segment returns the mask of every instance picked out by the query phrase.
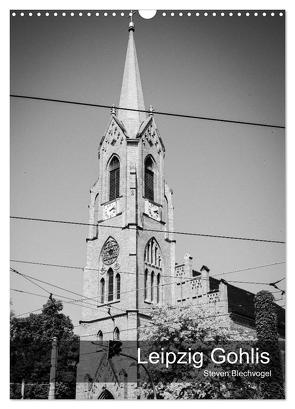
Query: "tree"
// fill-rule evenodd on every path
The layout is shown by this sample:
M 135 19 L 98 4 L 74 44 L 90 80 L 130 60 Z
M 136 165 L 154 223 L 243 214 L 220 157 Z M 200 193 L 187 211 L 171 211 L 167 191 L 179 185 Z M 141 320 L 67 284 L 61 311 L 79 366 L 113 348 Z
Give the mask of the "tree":
M 149 368 L 156 386 L 158 399 L 189 399 L 248 398 L 261 397 L 259 385 L 239 377 L 213 378 L 204 376 L 204 369 L 216 369 L 210 358 L 210 353 L 214 347 L 229 347 L 231 351 L 236 350 L 243 344 L 249 346 L 255 339 L 252 331 L 241 328 L 237 329 L 231 328 L 229 315 L 219 314 L 201 305 L 189 305 L 180 307 L 166 306 L 154 308 L 151 314 L 151 321 L 143 329 L 141 335 L 141 343 L 147 354 L 151 351 L 159 351 L 160 347 L 166 351 L 201 351 L 204 355 L 204 364 L 198 371 L 192 366 L 173 364 L 167 368 L 163 365 L 150 365 Z M 146 398 L 153 398 L 151 386 L 146 382 L 138 392 Z M 226 371 L 232 369 L 232 365 L 224 364 L 218 368 Z
M 24 378 L 26 384 L 32 384 L 26 387 L 25 393 L 25 397 L 34 398 L 46 398 L 48 388 L 50 369 L 50 365 L 51 343 L 54 336 L 58 338 L 58 351 L 57 378 L 56 398 L 75 398 L 76 367 L 75 363 L 78 359 L 79 344 L 78 338 L 73 332 L 73 325 L 69 317 L 62 313 L 63 306 L 61 301 L 56 300 L 50 296 L 46 304 L 44 304 L 41 314 L 30 314 L 29 317 L 23 318 L 11 317 L 10 326 L 10 351 L 11 355 L 10 364 L 10 376 L 12 384 L 21 383 Z M 74 365 L 69 365 L 69 361 L 74 363 Z
M 267 369 L 272 371 L 272 377 L 265 380 L 262 384 L 265 397 L 269 399 L 273 399 L 284 398 L 284 387 L 280 354 L 278 339 L 277 314 L 273 294 L 267 291 L 259 291 L 255 297 L 255 321 L 257 333 L 258 343 L 261 349 L 268 352 L 271 358 Z

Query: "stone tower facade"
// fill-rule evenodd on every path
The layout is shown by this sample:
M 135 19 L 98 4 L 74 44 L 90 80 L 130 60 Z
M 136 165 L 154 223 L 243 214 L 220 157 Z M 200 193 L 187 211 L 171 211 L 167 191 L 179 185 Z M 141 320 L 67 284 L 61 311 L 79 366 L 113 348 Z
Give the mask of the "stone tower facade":
M 149 115 L 145 112 L 145 108 L 139 70 L 134 39 L 134 24 L 129 22 L 129 37 L 119 105 L 119 110 L 113 109 L 105 134 L 100 141 L 98 152 L 99 166 L 99 177 L 90 191 L 89 222 L 90 226 L 87 240 L 87 259 L 83 280 L 83 296 L 98 308 L 83 308 L 81 340 L 108 340 L 117 339 L 135 341 L 138 337 L 138 329 L 148 317 L 148 311 L 154 304 L 174 303 L 173 285 L 168 285 L 173 282 L 175 261 L 175 241 L 173 235 L 173 213 L 172 192 L 166 183 L 164 177 L 164 168 L 165 148 L 154 119 L 151 106 Z M 77 397 L 83 397 L 83 392 L 77 390 Z M 83 370 L 80 362 L 78 372 Z

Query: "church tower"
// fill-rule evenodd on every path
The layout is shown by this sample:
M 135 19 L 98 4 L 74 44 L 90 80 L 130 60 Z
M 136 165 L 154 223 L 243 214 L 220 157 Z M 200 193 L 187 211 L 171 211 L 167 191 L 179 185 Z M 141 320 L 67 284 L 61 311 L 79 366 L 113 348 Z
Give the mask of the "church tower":
M 164 169 L 165 147 L 156 125 L 152 107 L 146 113 L 134 39 L 134 24 L 131 20 L 129 24 L 129 37 L 121 91 L 118 109 L 113 108 L 107 129 L 100 142 L 98 150 L 99 168 L 99 177 L 91 189 L 89 211 L 89 231 L 87 239 L 87 259 L 83 280 L 83 294 L 94 307 L 82 309 L 82 334 L 85 340 L 108 340 L 112 339 L 131 340 L 138 340 L 138 328 L 149 319 L 149 309 L 157 304 L 173 303 L 174 297 L 173 289 L 175 260 L 175 241 L 173 235 L 173 215 L 172 192 L 166 183 L 164 177 Z

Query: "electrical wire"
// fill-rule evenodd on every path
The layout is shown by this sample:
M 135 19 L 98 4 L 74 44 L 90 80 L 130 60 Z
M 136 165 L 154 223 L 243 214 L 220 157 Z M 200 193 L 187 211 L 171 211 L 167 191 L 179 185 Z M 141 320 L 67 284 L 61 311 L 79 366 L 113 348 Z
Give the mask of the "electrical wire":
M 272 286 L 273 283 L 258 282 L 242 281 L 230 280 L 226 282 L 232 283 L 249 284 L 265 285 Z M 286 278 L 284 277 L 279 280 L 276 282 L 280 282 Z
M 21 276 L 30 278 L 35 281 L 43 283 L 70 293 L 83 297 L 81 300 L 74 300 L 77 301 L 81 301 L 95 299 L 98 297 L 84 297 L 83 295 L 73 291 L 65 288 L 48 282 L 26 274 L 20 272 L 14 269 L 10 269 L 13 270 L 11 271 Z M 125 312 L 125 310 L 111 304 L 106 304 L 108 305 L 101 305 L 100 307 L 108 308 L 112 308 L 120 310 Z
M 88 308 L 97 311 L 97 308 L 92 308 L 85 305 L 77 304 L 76 303 L 77 300 L 71 298 L 66 296 L 54 293 L 51 294 L 53 295 L 65 303 L 73 304 L 83 308 Z M 30 292 L 29 291 L 13 288 L 9 290 L 19 293 L 29 295 L 37 296 L 43 298 L 48 298 L 47 296 L 42 294 Z M 251 303 L 247 303 L 241 304 L 240 304 L 235 303 L 230 305 L 241 306 L 248 306 L 252 305 Z M 152 307 L 140 307 L 139 311 L 144 310 L 151 310 L 154 308 Z M 178 306 L 172 306 L 169 308 L 173 309 L 176 309 L 180 307 L 180 305 Z M 284 298 L 280 298 L 280 299 L 274 301 L 279 301 L 283 299 Z M 279 294 L 279 291 L 274 292 Z M 67 300 L 72 300 L 70 301 Z
M 38 284 L 34 282 L 34 281 L 27 277 L 23 276 L 23 278 L 27 280 L 29 282 L 41 289 L 46 292 L 46 293 L 51 294 L 50 292 Z M 14 271 L 14 269 L 11 270 L 15 272 L 17 271 Z
M 72 291 L 48 282 L 36 278 L 25 274 L 21 273 L 14 269 L 11 269 L 13 272 L 22 276 L 25 276 L 42 283 L 55 287 L 82 297 L 82 298 L 78 300 L 74 300 L 74 301 L 79 302 L 85 302 L 85 300 L 96 300 L 98 296 L 92 297 L 85 297 L 81 294 Z M 146 291 L 146 288 L 137 288 L 139 289 L 135 289 L 126 291 L 120 293 L 120 296 L 124 294 L 143 291 L 143 292 Z M 97 308 L 103 307 L 104 308 L 112 307 L 121 311 L 126 312 L 123 309 L 113 305 L 114 304 L 110 303 L 106 305 L 97 305 Z M 269 285 L 273 284 L 264 282 L 263 283 L 245 282 L 240 282 L 243 283 Z M 161 284 L 161 287 L 179 283 L 176 281 L 173 282 Z M 182 283 L 190 282 L 191 281 L 196 280 L 195 276 L 193 278 L 183 281 Z M 283 278 L 279 280 L 278 279 L 277 283 L 281 282 L 284 278 Z M 282 291 L 281 289 L 282 293 L 283 295 L 283 289 Z M 235 282 L 239 282 L 237 281 L 232 281 Z
M 85 305 L 77 304 L 73 304 L 77 301 L 69 297 L 54 293 L 51 293 L 55 296 L 60 298 L 59 299 L 65 303 L 72 304 L 76 305 L 83 308 L 89 308 L 96 311 L 98 310 Z M 41 294 L 29 292 L 24 290 L 19 289 L 11 288 L 11 291 L 22 293 L 28 295 L 39 296 L 37 297 L 47 298 L 47 296 Z M 244 304 L 236 303 L 231 303 L 231 306 L 238 306 L 240 307 L 251 306 L 254 304 L 250 303 L 242 303 Z M 147 310 L 151 311 L 155 307 L 142 307 L 138 310 L 142 311 L 143 310 Z M 170 309 L 177 309 L 181 308 L 181 305 L 178 305 L 174 306 L 170 306 Z M 274 300 L 275 302 L 283 300 L 283 298 L 279 298 L 281 299 L 276 299 Z M 74 326 L 74 328 L 79 326 L 82 324 L 77 324 L 79 325 Z M 275 291 L 277 292 L 271 292 L 273 293 L 277 293 L 280 291 Z M 67 301 L 67 300 L 71 300 L 72 301 Z M 197 306 L 196 303 L 195 306 Z
M 235 270 L 230 271 L 226 272 L 219 273 L 212 275 L 212 277 L 216 277 L 222 275 L 222 276 L 225 275 L 242 272 L 247 271 L 254 270 L 262 268 L 264 268 L 272 266 L 285 264 L 287 262 L 273 262 L 275 263 L 271 263 L 257 266 L 251 267 Z
M 84 271 L 84 267 L 80 266 L 69 265 L 63 264 L 57 264 L 49 263 L 34 261 L 15 259 L 10 259 L 11 262 L 18 263 L 26 264 L 43 266 L 47 267 L 62 268 L 68 269 L 79 270 Z M 215 277 L 220 276 L 246 271 L 259 269 L 260 268 L 264 268 L 272 266 L 285 264 L 285 262 L 275 262 L 273 263 L 267 264 L 250 267 L 226 272 L 219 273 L 212 275 L 211 276 L 211 277 Z M 85 270 L 90 271 L 94 271 L 99 272 L 99 268 L 91 268 L 85 267 Z M 129 274 L 134 275 L 134 273 L 130 272 L 123 271 L 119 271 L 120 274 Z M 171 275 L 161 273 L 161 277 L 171 277 Z M 141 275 L 145 275 L 143 274 L 138 274 Z M 197 277 L 194 278 L 198 278 L 198 275 Z
M 93 297 L 85 297 L 81 294 L 72 291 L 56 285 L 36 278 L 26 274 L 20 273 L 18 271 L 18 274 L 23 275 L 37 281 L 63 290 L 74 294 L 83 297 L 83 298 L 78 301 L 80 301 L 97 299 L 97 296 Z M 175 284 L 181 285 L 195 280 L 197 279 L 196 277 L 192 277 L 181 282 L 177 281 L 173 281 L 168 283 L 164 283 L 160 285 L 162 287 Z M 250 284 L 271 285 L 271 283 L 263 282 L 259 282 L 231 281 L 227 281 L 228 283 L 233 282 L 237 283 Z M 134 289 L 126 291 L 120 292 L 120 295 L 137 292 L 144 291 L 147 289 L 143 288 L 137 288 L 139 289 Z M 96 307 L 105 307 L 105 305 L 99 305 Z M 119 307 L 113 306 L 115 309 L 119 309 Z M 108 306 L 112 306 L 112 304 L 107 304 Z M 16 270 L 13 271 L 16 272 Z
M 74 294 L 83 297 L 82 299 L 76 301 L 92 300 L 97 299 L 97 296 L 93 297 L 85 297 L 81 294 L 72 291 L 45 281 L 36 278 L 19 272 L 16 270 L 12 269 L 13 271 L 20 275 L 25 276 L 37 281 L 63 290 Z M 273 286 L 273 283 L 261 282 L 243 281 L 231 280 L 225 282 L 229 283 L 233 282 L 235 283 L 250 284 Z M 165 287 L 164 286 L 176 284 L 180 285 L 199 279 L 196 277 L 192 277 L 181 282 L 177 281 L 173 281 L 168 283 L 161 284 L 161 287 Z M 145 291 L 145 288 L 137 288 L 139 289 L 130 290 L 122 292 L 119 294 L 122 295 L 128 293 L 134 292 Z M 281 278 L 281 279 L 276 281 L 276 283 L 278 283 L 285 279 L 285 277 Z M 105 305 L 98 305 L 98 307 L 105 307 Z M 113 308 L 120 309 L 119 307 L 112 306 L 115 307 Z M 111 304 L 107 304 L 107 306 L 113 305 Z M 278 289 L 282 291 L 284 290 Z
M 194 119 L 201 120 L 218 122 L 235 124 L 244 125 L 264 127 L 281 129 L 285 129 L 285 126 L 272 124 L 263 123 L 246 121 L 234 120 L 213 117 L 205 116 L 201 116 L 186 114 L 175 113 L 160 111 L 152 111 L 122 107 L 119 107 L 114 105 L 98 104 L 82 102 L 58 99 L 47 98 L 16 94 L 10 94 L 10 97 L 31 100 L 51 102 L 91 107 L 108 109 L 129 111 L 146 113 L 150 115 L 158 115 L 174 117 Z
M 202 233 L 198 233 L 177 231 L 173 231 L 154 229 L 140 228 L 141 231 L 156 232 L 167 234 L 176 234 L 181 235 L 201 237 L 216 238 L 234 240 L 238 240 L 256 242 L 260 242 L 276 244 L 285 244 L 285 241 L 274 240 L 254 238 L 220 235 L 208 234 Z M 123 227 L 118 226 L 95 224 L 80 222 L 69 221 L 52 219 L 34 218 L 30 217 L 14 216 L 10 216 L 10 219 L 19 220 L 34 221 L 41 222 L 54 223 L 74 225 L 86 226 L 90 226 L 108 228 L 121 229 L 119 230 L 126 229 L 130 229 L 130 226 L 121 226 Z M 136 230 L 133 227 L 132 230 Z
M 90 305 L 91 306 L 96 308 L 90 308 L 90 309 L 97 311 L 97 306 L 96 304 L 84 302 L 83 306 L 82 304 L 77 304 L 81 301 L 78 299 L 74 299 L 70 297 L 56 293 L 50 293 L 51 295 L 56 297 L 61 298 L 64 300 L 71 300 L 71 303 L 76 303 L 76 305 L 88 308 L 86 305 Z M 38 295 L 43 297 L 48 298 L 47 296 L 40 294 L 34 293 L 30 293 L 23 290 L 19 290 L 11 288 L 11 290 L 19 292 L 21 292 L 33 295 Z
M 70 298 L 55 294 L 51 293 L 56 296 L 64 303 L 66 303 L 78 306 L 80 308 L 87 308 L 92 310 L 97 311 L 97 308 L 92 308 L 85 305 L 76 303 L 76 300 L 68 301 L 66 300 Z M 24 294 L 36 296 L 44 298 L 48 298 L 47 296 L 40 294 L 30 292 L 23 290 L 12 288 L 11 287 L 11 291 L 17 292 L 20 293 L 24 293 Z

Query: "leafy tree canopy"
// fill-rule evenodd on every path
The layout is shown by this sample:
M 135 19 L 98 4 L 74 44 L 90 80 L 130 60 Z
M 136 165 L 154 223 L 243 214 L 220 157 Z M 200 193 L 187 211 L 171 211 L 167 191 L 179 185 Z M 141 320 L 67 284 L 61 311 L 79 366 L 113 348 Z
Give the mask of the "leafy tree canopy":
M 70 318 L 62 313 L 63 307 L 62 302 L 50 296 L 48 300 L 44 305 L 40 314 L 35 314 L 31 313 L 28 317 L 23 318 L 12 316 L 10 322 L 10 375 L 12 384 L 20 384 L 24 378 L 26 384 L 48 384 L 50 371 L 50 362 L 52 341 L 53 337 L 57 337 L 58 345 L 57 381 L 60 385 L 60 389 L 64 392 L 58 397 L 70 398 L 75 396 L 75 378 L 76 368 L 75 364 L 78 360 L 79 346 L 79 342 L 78 338 L 73 331 L 73 325 Z M 32 398 L 42 398 L 44 394 L 44 390 L 38 397 L 33 394 L 41 389 L 36 387 L 30 389 L 34 396 L 29 396 Z
M 252 383 L 244 381 L 240 378 L 204 378 L 203 369 L 216 369 L 209 356 L 214 347 L 220 347 L 231 344 L 231 349 L 237 349 L 241 344 L 255 341 L 254 332 L 238 326 L 233 327 L 228 315 L 223 313 L 218 314 L 215 309 L 199 305 L 176 306 L 165 306 L 154 308 L 151 314 L 151 321 L 144 326 L 141 335 L 141 343 L 146 351 L 146 355 L 152 351 L 159 351 L 161 347 L 166 351 L 200 351 L 204 353 L 204 366 L 197 370 L 191 366 L 172 364 L 169 368 L 159 365 L 150 365 L 149 370 L 152 375 L 157 391 L 157 398 L 164 399 L 207 399 L 260 397 L 259 387 Z M 153 398 L 152 386 L 148 382 L 139 389 L 139 394 L 147 398 Z M 230 369 L 225 365 L 220 369 L 225 370 Z

